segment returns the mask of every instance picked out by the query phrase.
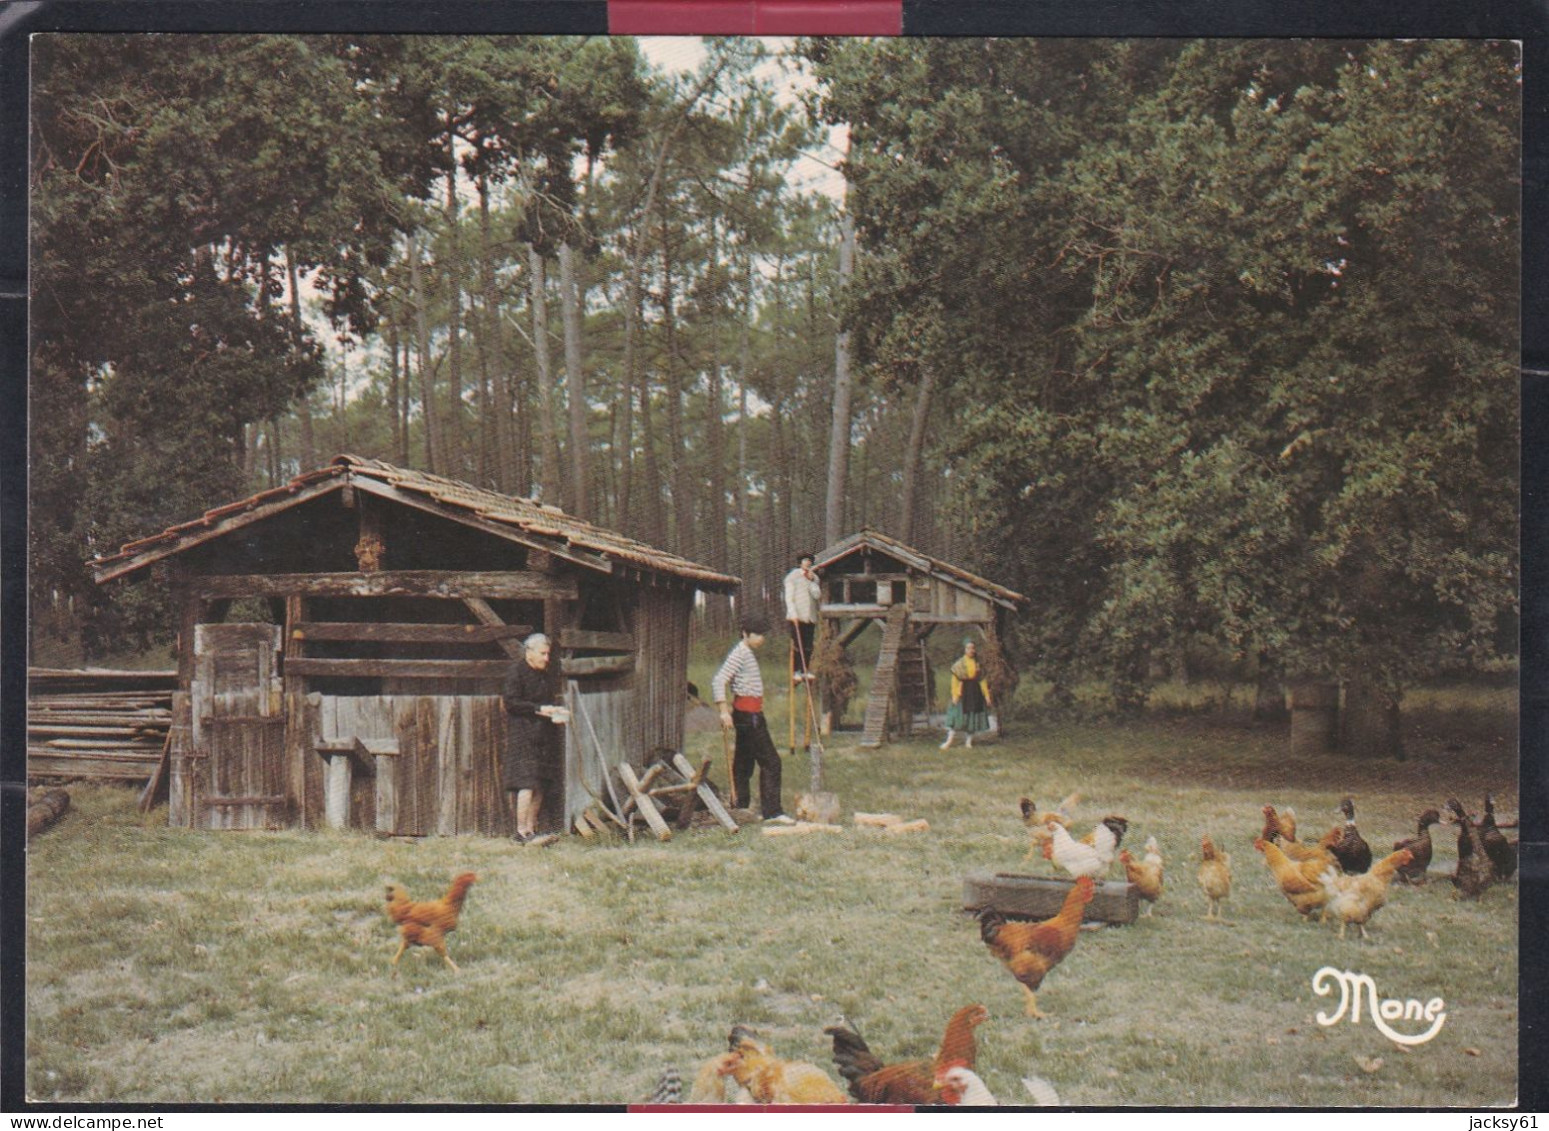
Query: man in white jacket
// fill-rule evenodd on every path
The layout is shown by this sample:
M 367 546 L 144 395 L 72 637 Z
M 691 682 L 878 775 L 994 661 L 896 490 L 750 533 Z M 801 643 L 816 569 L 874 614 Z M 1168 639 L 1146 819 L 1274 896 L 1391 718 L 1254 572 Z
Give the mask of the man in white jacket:
M 798 555 L 797 565 L 785 576 L 783 585 L 786 619 L 789 624 L 793 645 L 796 649 L 796 680 L 808 680 L 814 678 L 809 669 L 812 659 L 821 593 L 821 586 L 813 566 L 813 556 L 809 551 Z

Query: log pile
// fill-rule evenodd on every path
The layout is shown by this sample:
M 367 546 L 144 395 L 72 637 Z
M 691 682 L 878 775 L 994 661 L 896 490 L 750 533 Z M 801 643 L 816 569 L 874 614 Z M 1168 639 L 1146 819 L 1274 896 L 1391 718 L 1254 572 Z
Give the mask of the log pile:
M 29 779 L 80 779 L 145 783 L 158 768 L 170 726 L 172 693 L 176 685 L 176 672 L 28 669 L 27 753 Z

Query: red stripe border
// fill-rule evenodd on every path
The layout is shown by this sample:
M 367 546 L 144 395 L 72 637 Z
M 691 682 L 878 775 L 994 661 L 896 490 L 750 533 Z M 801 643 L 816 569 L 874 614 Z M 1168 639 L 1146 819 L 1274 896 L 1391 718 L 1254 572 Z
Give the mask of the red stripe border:
M 610 34 L 659 35 L 818 35 L 901 36 L 903 0 L 608 0 L 608 22 Z
M 772 1114 L 815 1113 L 910 1113 L 918 1110 L 915 1106 L 890 1104 L 774 1105 L 686 1104 L 645 1104 L 627 1104 L 626 1113 L 684 1113 L 719 1112 L 741 1114 L 767 1113 Z

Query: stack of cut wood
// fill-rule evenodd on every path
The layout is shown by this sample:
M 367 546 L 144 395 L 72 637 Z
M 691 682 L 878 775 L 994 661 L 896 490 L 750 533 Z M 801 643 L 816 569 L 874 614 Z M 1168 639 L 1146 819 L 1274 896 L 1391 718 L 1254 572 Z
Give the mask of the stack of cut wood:
M 144 782 L 157 770 L 170 726 L 172 694 L 177 682 L 175 671 L 136 672 L 95 669 L 80 670 L 28 669 L 29 693 L 27 723 L 28 777 Z

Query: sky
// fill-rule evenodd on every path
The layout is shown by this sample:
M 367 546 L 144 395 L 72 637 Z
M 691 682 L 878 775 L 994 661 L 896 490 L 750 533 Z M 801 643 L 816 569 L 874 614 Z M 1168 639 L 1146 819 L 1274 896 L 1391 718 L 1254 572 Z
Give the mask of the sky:
M 828 142 L 822 148 L 798 160 L 787 178 L 798 191 L 823 193 L 838 201 L 843 201 L 845 187 L 843 179 L 835 167 L 843 157 L 847 133 L 844 126 L 830 128 Z M 695 72 L 705 57 L 703 42 L 699 37 L 641 36 L 638 40 L 642 54 L 654 66 L 668 73 Z M 812 80 L 800 75 L 794 75 L 777 61 L 772 60 L 766 67 L 765 74 L 785 91 L 785 100 L 794 101 L 798 90 L 810 87 Z M 791 38 L 766 37 L 763 41 L 773 53 L 790 48 L 795 43 Z

